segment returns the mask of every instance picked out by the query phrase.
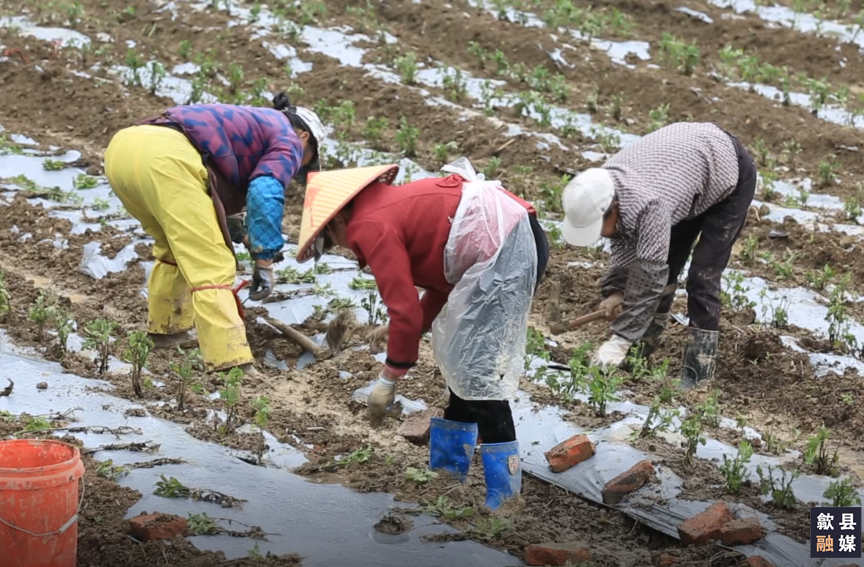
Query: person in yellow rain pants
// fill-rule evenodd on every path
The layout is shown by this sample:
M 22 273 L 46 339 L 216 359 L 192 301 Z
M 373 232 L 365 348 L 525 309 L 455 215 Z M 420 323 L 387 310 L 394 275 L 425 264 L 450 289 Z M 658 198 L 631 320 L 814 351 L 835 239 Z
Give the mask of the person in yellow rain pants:
M 252 353 L 247 342 L 240 304 L 235 287 L 236 265 L 231 239 L 248 241 L 255 264 L 249 298 L 260 301 L 268 296 L 274 285 L 272 261 L 284 244 L 281 231 L 285 187 L 299 171 L 318 169 L 318 145 L 324 138 L 323 126 L 313 111 L 292 106 L 283 93 L 274 98 L 274 109 L 221 105 L 194 105 L 172 108 L 158 117 L 116 133 L 105 154 L 106 173 L 112 188 L 130 214 L 140 221 L 145 231 L 156 240 L 153 249 L 156 261 L 148 282 L 148 331 L 157 348 L 168 348 L 191 341 L 188 331 L 194 326 L 207 371 L 218 371 L 240 366 L 247 372 L 254 372 Z M 229 234 L 226 218 L 241 211 L 246 206 L 246 222 L 242 236 Z

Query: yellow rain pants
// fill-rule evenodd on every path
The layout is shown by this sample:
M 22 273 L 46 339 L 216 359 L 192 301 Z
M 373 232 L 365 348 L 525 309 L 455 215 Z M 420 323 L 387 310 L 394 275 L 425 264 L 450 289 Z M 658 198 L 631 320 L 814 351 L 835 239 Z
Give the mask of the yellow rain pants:
M 145 231 L 156 240 L 153 249 L 156 261 L 148 282 L 148 332 L 155 334 L 171 334 L 191 329 L 194 322 L 207 371 L 221 370 L 254 361 L 246 337 L 245 328 L 230 288 L 235 281 L 236 267 L 233 255 L 226 246 L 208 189 L 208 175 L 200 154 L 182 133 L 164 126 L 140 125 L 121 130 L 113 138 L 105 154 L 106 174 L 114 191 L 129 213 L 140 221 Z

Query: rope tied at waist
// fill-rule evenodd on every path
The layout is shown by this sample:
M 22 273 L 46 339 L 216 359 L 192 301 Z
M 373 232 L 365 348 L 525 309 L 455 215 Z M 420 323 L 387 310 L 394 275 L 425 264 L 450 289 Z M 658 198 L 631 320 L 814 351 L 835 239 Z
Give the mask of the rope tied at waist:
M 224 289 L 230 291 L 233 295 L 238 312 L 241 319 L 245 318 L 245 313 L 240 299 L 238 294 L 240 290 L 247 286 L 250 282 L 249 280 L 243 280 L 235 289 L 228 285 L 222 285 L 214 284 L 195 287 L 191 289 L 192 293 L 199 291 L 214 289 Z

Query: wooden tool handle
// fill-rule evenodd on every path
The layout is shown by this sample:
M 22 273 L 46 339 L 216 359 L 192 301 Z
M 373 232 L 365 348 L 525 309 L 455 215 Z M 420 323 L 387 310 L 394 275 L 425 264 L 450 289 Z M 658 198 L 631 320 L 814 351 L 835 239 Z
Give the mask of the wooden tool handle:
M 583 325 L 606 317 L 606 310 L 600 310 L 577 318 L 569 323 L 568 326 L 570 329 L 574 329 Z

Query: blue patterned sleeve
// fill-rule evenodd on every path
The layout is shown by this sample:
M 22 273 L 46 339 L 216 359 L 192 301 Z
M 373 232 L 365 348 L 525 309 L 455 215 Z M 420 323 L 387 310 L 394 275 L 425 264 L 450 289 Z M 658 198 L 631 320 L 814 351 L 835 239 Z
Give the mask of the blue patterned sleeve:
M 281 229 L 284 204 L 284 187 L 275 177 L 261 176 L 253 179 L 248 188 L 246 222 L 251 253 L 257 258 L 268 260 L 273 258 L 283 247 L 284 243 Z

